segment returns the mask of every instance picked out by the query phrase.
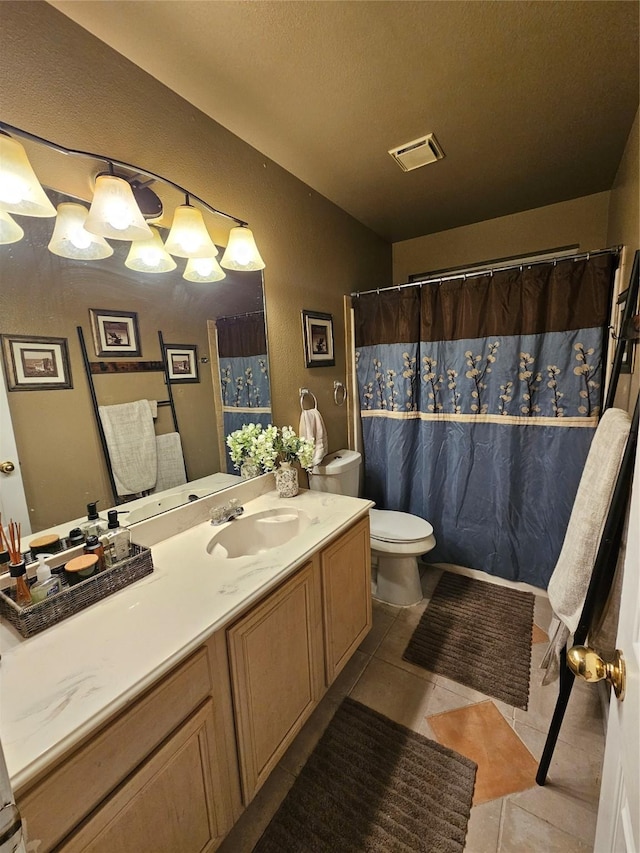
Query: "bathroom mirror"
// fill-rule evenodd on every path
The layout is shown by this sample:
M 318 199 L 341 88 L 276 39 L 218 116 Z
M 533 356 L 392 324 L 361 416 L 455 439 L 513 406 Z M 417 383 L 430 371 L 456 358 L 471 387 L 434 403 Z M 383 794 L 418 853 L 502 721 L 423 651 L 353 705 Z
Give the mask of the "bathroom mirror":
M 224 428 L 215 324 L 223 318 L 251 317 L 251 324 L 264 323 L 263 273 L 226 271 L 224 280 L 211 283 L 196 283 L 182 278 L 187 261 L 176 258 L 176 270 L 157 274 L 135 272 L 124 265 L 131 243 L 108 239 L 114 255 L 100 260 L 89 261 L 61 258 L 47 249 L 56 219 L 14 216 L 25 234 L 21 241 L 0 246 L 0 313 L 2 334 L 66 339 L 72 388 L 10 390 L 8 398 L 33 533 L 82 516 L 89 501 L 99 500 L 99 510 L 115 505 L 91 399 L 77 328 L 81 326 L 90 361 L 160 362 L 162 358 L 158 335 L 161 331 L 165 344 L 183 347 L 190 355 L 194 381 L 174 381 L 171 385 L 188 478 L 195 486 L 170 491 L 201 496 L 229 485 L 226 459 L 220 458 L 219 435 Z M 69 156 L 21 139 L 32 165 L 55 207 L 63 201 L 80 201 L 89 207 L 95 174 L 104 169 L 104 162 Z M 108 405 L 143 399 L 166 401 L 168 396 L 163 371 L 93 375 L 98 405 Z M 141 356 L 121 357 L 96 354 L 90 310 L 122 312 L 136 316 Z M 172 187 L 153 185 L 164 206 L 164 214 L 157 224 L 164 239 L 176 205 L 183 204 L 185 198 Z M 218 246 L 225 244 L 230 222 L 203 211 L 209 233 Z M 158 406 L 156 434 L 173 432 L 170 406 Z M 261 409 L 270 407 L 265 330 L 266 391 L 263 376 Z M 166 509 L 175 505 L 175 500 L 168 500 Z

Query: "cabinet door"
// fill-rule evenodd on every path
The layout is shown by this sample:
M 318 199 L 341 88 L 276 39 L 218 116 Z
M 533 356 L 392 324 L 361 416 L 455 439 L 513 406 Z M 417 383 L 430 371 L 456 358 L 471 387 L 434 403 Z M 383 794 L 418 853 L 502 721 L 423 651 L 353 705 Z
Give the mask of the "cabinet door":
M 321 624 L 319 614 L 319 576 L 314 564 L 310 562 L 227 631 L 244 803 L 249 803 L 317 704 L 322 688 L 322 661 Z
M 78 832 L 59 848 L 62 853 L 140 853 L 147 850 L 156 853 L 202 853 L 215 850 L 228 830 L 227 826 L 221 826 L 216 810 L 216 788 L 220 783 L 215 773 L 217 760 L 214 730 L 213 702 L 209 699 L 152 757 L 148 759 L 128 781 L 93 814 Z
M 357 647 L 369 631 L 372 623 L 371 600 L 371 567 L 369 521 L 368 515 L 321 552 L 322 597 L 323 603 L 326 684 L 330 685 L 345 665 Z

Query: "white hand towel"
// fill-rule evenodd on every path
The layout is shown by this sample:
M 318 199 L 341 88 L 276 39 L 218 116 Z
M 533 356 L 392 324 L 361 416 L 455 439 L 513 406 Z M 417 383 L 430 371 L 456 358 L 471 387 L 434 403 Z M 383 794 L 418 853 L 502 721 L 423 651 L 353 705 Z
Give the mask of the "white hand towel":
M 156 440 L 150 403 L 147 399 L 129 403 L 99 407 L 99 413 L 103 426 L 118 496 L 134 494 L 153 488 L 157 477 L 157 463 Z
M 314 408 L 306 410 L 302 410 L 300 419 L 299 436 L 310 439 L 314 439 L 315 443 L 315 452 L 310 466 L 318 465 L 328 452 L 328 439 L 326 427 L 318 409 Z
M 554 615 L 549 629 L 550 645 L 540 666 L 548 671 L 542 681 L 546 684 L 557 678 L 560 654 L 569 637 L 577 628 L 589 585 L 630 429 L 630 419 L 627 413 L 618 409 L 608 409 L 602 416 L 590 447 L 575 499 L 561 551 L 548 586 L 549 599 Z
M 174 432 L 160 435 L 156 437 L 157 456 L 158 462 L 155 492 L 157 492 L 187 483 L 180 433 Z

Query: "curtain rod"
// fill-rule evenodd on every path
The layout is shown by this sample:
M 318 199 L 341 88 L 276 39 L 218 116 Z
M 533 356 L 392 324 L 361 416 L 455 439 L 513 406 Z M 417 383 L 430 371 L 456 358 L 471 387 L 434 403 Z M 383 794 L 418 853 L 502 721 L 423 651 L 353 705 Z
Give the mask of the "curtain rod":
M 221 216 L 236 223 L 240 226 L 248 226 L 247 222 L 218 209 L 174 182 L 160 175 L 134 165 L 104 155 L 68 148 L 39 136 L 11 125 L 0 119 L 0 131 L 10 136 L 14 134 L 30 141 L 42 144 L 62 154 L 82 157 L 90 159 L 101 160 L 108 164 L 119 167 L 161 182 L 173 188 L 182 194 L 196 201 L 210 212 Z
M 459 279 L 467 279 L 489 274 L 493 277 L 493 273 L 515 269 L 530 268 L 534 266 L 552 263 L 555 265 L 558 261 L 569 260 L 576 261 L 604 254 L 610 254 L 619 255 L 623 246 L 618 246 L 571 255 L 564 255 L 556 257 L 550 257 L 545 260 L 516 263 L 510 265 L 497 267 L 487 267 L 476 271 L 464 273 L 462 272 L 444 276 L 429 277 L 406 283 L 362 291 L 351 292 L 350 297 L 358 297 L 365 295 L 403 289 L 411 287 L 420 287 L 425 284 L 438 284 Z

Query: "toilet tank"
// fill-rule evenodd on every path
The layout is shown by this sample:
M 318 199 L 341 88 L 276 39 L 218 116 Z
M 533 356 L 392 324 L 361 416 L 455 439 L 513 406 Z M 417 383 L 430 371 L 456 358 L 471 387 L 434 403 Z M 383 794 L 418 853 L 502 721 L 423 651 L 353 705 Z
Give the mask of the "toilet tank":
M 315 466 L 310 473 L 309 478 L 310 489 L 315 490 L 358 497 L 359 485 L 359 476 L 361 461 L 361 453 L 346 449 L 342 449 L 326 456 L 322 459 L 321 463 Z

